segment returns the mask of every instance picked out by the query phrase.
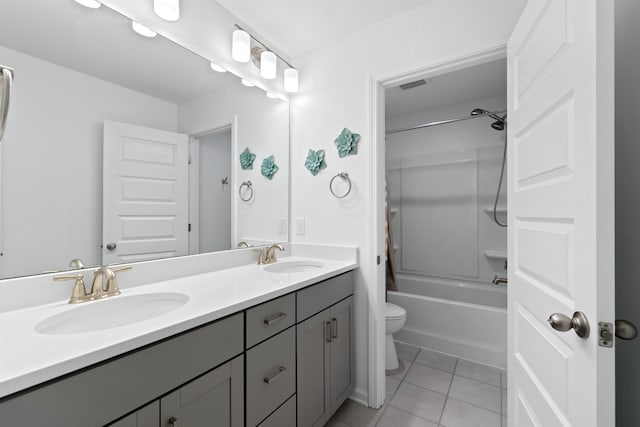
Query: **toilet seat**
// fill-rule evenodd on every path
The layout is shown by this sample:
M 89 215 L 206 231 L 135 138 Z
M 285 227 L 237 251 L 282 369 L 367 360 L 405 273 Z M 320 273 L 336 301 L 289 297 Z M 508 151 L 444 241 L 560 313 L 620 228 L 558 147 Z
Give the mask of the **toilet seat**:
M 385 319 L 401 319 L 406 317 L 406 310 L 403 308 L 394 304 L 390 303 L 387 302 L 385 306 Z

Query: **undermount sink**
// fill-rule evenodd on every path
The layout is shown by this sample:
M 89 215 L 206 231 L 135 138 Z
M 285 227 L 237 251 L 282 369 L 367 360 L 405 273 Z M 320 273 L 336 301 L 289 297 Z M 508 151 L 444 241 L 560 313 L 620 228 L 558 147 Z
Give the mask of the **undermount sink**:
M 36 332 L 43 334 L 71 334 L 104 330 L 131 324 L 142 321 L 165 314 L 182 306 L 188 302 L 189 298 L 185 293 L 153 293 L 125 296 L 119 296 L 86 303 L 47 318 L 37 324 L 34 328 Z
M 271 264 L 264 267 L 265 271 L 273 273 L 301 273 L 305 272 L 314 271 L 318 269 L 323 267 L 323 264 L 319 262 L 309 261 L 278 261 L 277 263 Z

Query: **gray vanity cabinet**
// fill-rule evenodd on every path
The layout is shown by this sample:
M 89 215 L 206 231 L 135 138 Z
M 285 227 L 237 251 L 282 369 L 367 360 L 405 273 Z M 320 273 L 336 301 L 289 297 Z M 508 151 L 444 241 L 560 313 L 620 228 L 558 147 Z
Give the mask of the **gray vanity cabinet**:
M 297 427 L 316 427 L 323 426 L 354 389 L 353 350 L 353 273 L 350 272 L 298 292 L 298 320 L 303 319 L 311 313 L 322 310 L 296 325 L 297 344 L 297 364 L 298 368 L 297 387 Z
M 213 425 L 223 427 L 244 427 L 244 381 L 243 377 L 244 363 L 244 356 L 241 355 L 160 399 L 160 426 L 172 426 L 203 427 Z
M 158 399 L 146 406 L 110 425 L 110 427 L 156 427 L 160 426 L 160 403 Z

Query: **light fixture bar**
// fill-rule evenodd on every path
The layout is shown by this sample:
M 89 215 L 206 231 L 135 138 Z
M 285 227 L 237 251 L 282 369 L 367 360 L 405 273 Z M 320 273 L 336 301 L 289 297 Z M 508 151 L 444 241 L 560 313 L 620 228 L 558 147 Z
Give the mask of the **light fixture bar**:
M 238 24 L 234 24 L 234 26 L 238 29 L 243 31 L 250 35 L 248 36 L 255 41 L 269 51 L 274 53 L 276 57 L 289 66 L 289 68 L 295 68 L 294 66 L 282 57 L 275 52 L 264 43 L 251 34 L 251 33 L 239 25 Z

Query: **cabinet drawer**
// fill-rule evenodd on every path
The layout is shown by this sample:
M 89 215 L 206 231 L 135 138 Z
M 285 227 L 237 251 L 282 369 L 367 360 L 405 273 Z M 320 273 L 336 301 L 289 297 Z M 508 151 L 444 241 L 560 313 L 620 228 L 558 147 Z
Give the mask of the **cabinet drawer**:
M 259 427 L 296 427 L 296 396 L 294 395 L 285 403 L 259 425 Z
M 255 426 L 280 405 L 295 393 L 296 370 L 295 343 L 295 328 L 290 328 L 285 331 L 254 347 L 246 353 L 246 414 L 247 426 Z
M 350 295 L 354 293 L 354 272 L 350 271 L 308 287 L 297 292 L 297 322 L 300 322 L 334 304 Z
M 292 293 L 252 308 L 246 311 L 246 348 L 249 348 L 262 341 L 286 329 L 295 323 L 295 294 Z

